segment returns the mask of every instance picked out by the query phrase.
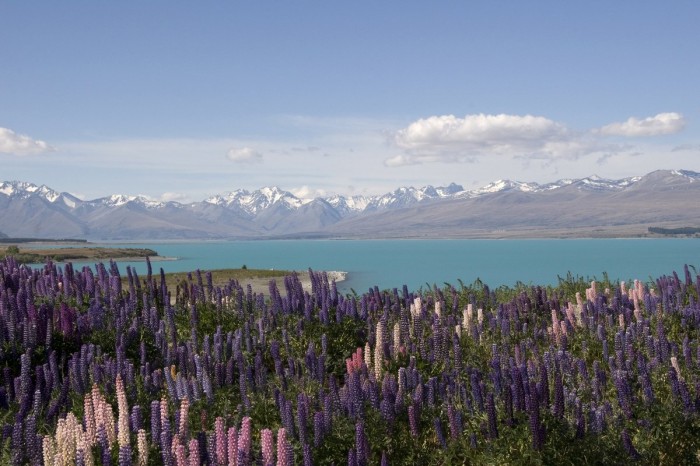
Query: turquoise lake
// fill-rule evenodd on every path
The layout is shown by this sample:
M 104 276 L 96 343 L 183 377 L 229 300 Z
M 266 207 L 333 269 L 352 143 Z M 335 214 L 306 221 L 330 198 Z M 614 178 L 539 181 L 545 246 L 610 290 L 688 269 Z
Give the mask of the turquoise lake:
M 290 240 L 118 243 L 122 246 L 152 248 L 162 256 L 177 260 L 152 262 L 155 273 L 162 267 L 167 272 L 238 268 L 245 265 L 249 268 L 306 270 L 339 270 L 348 272 L 348 279 L 337 286 L 343 292 L 356 291 L 361 294 L 376 285 L 381 289 L 408 286 L 411 290 L 434 285 L 442 286 L 445 282 L 457 285 L 460 278 L 467 285 L 478 278 L 493 288 L 522 282 L 526 284 L 555 284 L 568 273 L 590 278 L 601 278 L 605 271 L 611 279 L 620 280 L 640 279 L 644 281 L 677 271 L 680 275 L 686 263 L 700 271 L 700 239 L 618 239 L 438 240 Z M 147 268 L 144 262 L 119 262 L 123 274 L 127 265 L 134 267 L 141 276 Z

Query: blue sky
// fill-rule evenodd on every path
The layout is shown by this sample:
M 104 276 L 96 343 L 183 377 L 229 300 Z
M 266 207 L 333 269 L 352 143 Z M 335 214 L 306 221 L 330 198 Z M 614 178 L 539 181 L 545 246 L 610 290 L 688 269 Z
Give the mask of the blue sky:
M 700 27 L 700 3 L 695 1 L 659 2 L 464 1 L 460 2 L 391 1 L 383 2 L 186 2 L 0 1 L 0 180 L 26 180 L 90 199 L 116 193 L 187 202 L 230 190 L 275 185 L 303 196 L 330 194 L 378 194 L 403 185 L 444 185 L 454 181 L 470 189 L 501 178 L 543 182 L 595 174 L 610 178 L 638 175 L 657 169 L 683 168 L 700 171 Z

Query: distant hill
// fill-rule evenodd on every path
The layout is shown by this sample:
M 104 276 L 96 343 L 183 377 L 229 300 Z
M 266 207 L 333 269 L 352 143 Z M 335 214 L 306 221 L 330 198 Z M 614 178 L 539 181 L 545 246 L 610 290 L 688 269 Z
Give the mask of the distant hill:
M 546 184 L 507 180 L 499 180 L 473 191 L 453 183 L 444 187 L 402 187 L 383 195 L 302 199 L 275 187 L 266 187 L 255 191 L 237 190 L 211 196 L 203 201 L 186 204 L 174 202 L 155 202 L 139 196 L 112 195 L 94 200 L 81 200 L 70 194 L 57 192 L 48 187 L 21 181 L 7 181 L 0 184 L 0 229 L 5 236 L 107 240 L 308 238 L 400 238 L 637 236 L 649 234 L 649 227 L 666 229 L 700 226 L 700 173 L 686 170 L 660 170 L 642 176 L 613 180 L 592 176 L 579 179 L 565 179 Z

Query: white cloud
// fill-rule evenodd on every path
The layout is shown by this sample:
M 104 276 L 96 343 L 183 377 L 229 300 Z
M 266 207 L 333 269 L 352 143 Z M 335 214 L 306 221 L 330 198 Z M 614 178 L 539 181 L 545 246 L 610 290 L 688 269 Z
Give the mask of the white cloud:
M 395 141 L 398 146 L 404 149 L 419 149 L 425 147 L 448 146 L 498 149 L 508 146 L 524 146 L 539 145 L 542 140 L 560 139 L 567 134 L 566 128 L 560 124 L 543 117 L 528 115 L 523 116 L 502 114 L 496 115 L 477 114 L 458 118 L 452 115 L 434 116 L 411 123 L 407 128 L 398 131 L 395 136 Z
M 165 203 L 173 201 L 180 203 L 186 203 L 190 201 L 190 197 L 182 193 L 170 192 L 165 192 L 159 195 L 152 195 L 140 193 L 136 196 L 151 202 L 156 202 Z
M 541 116 L 501 114 L 497 115 L 475 114 L 459 118 L 452 115 L 433 116 L 415 121 L 406 127 L 394 133 L 391 141 L 397 147 L 403 149 L 406 153 L 385 159 L 385 166 L 397 166 L 439 161 L 448 162 L 473 162 L 475 156 L 486 155 L 507 155 L 511 156 L 534 155 L 550 157 L 565 155 L 575 141 L 578 153 L 589 144 L 577 140 L 581 137 L 562 124 Z
M 700 151 L 700 144 L 683 144 L 676 146 L 671 149 L 671 153 L 672 152 L 695 151 L 694 152 Z
M 178 202 L 182 202 L 188 200 L 188 196 L 182 193 L 170 192 L 165 192 L 160 196 L 160 200 L 163 202 L 169 202 L 173 201 Z
M 388 167 L 393 167 L 410 165 L 414 165 L 420 163 L 416 158 L 406 154 L 399 154 L 392 157 L 385 159 L 384 165 Z
M 240 148 L 233 148 L 229 150 L 227 154 L 227 158 L 232 161 L 242 163 L 248 163 L 261 162 L 263 157 L 262 154 L 249 147 L 244 147 Z
M 293 195 L 301 199 L 314 199 L 318 197 L 323 197 L 327 195 L 326 191 L 322 189 L 313 189 L 306 185 L 304 185 L 298 188 L 294 188 L 289 190 Z
M 7 128 L 0 127 L 0 153 L 19 155 L 32 155 L 56 150 L 45 142 L 40 140 L 33 139 L 28 136 L 18 134 Z
M 672 134 L 679 132 L 685 127 L 685 119 L 681 114 L 673 112 L 669 113 L 660 113 L 652 117 L 648 117 L 643 119 L 638 119 L 634 117 L 630 117 L 627 121 L 620 123 L 618 122 L 610 124 L 600 128 L 599 132 L 604 135 L 633 137 L 642 136 L 652 136 Z
M 500 156 L 521 159 L 535 159 L 548 160 L 567 159 L 574 160 L 592 153 L 605 160 L 613 156 L 633 150 L 634 146 L 611 143 L 604 138 L 611 135 L 636 137 L 669 134 L 680 131 L 686 125 L 683 116 L 677 113 L 663 113 L 644 119 L 629 118 L 625 123 L 614 123 L 601 128 L 582 132 L 569 129 L 563 124 L 541 116 L 501 114 L 497 115 L 475 114 L 460 118 L 452 115 L 434 116 L 418 120 L 390 135 L 389 142 L 404 152 L 384 159 L 384 166 L 394 167 L 434 162 L 474 162 L 482 156 Z

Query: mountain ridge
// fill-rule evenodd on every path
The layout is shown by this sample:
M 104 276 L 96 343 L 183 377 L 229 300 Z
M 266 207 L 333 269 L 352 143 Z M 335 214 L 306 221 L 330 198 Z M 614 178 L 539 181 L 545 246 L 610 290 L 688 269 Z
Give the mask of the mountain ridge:
M 510 232 L 557 228 L 561 229 L 604 228 L 627 226 L 640 230 L 646 222 L 651 226 L 679 227 L 679 222 L 700 222 L 700 209 L 691 198 L 700 192 L 700 173 L 688 170 L 658 170 L 644 175 L 613 180 L 594 175 L 578 179 L 564 179 L 545 184 L 507 180 L 497 180 L 477 189 L 467 190 L 454 182 L 446 186 L 400 187 L 385 194 L 373 196 L 331 196 L 306 199 L 274 186 L 251 191 L 239 189 L 210 196 L 201 201 L 188 203 L 154 201 L 146 197 L 115 194 L 91 200 L 82 200 L 69 193 L 56 191 L 47 186 L 23 181 L 7 181 L 0 183 L 0 230 L 9 236 L 74 237 L 102 240 L 121 239 L 188 239 L 286 237 L 464 237 L 501 231 Z M 616 208 L 610 203 L 623 203 L 627 213 Z

